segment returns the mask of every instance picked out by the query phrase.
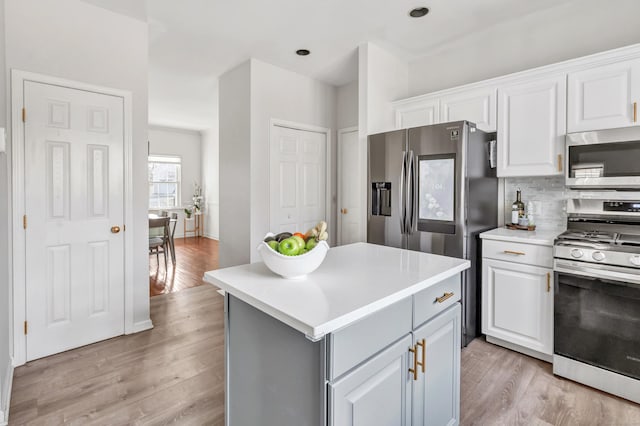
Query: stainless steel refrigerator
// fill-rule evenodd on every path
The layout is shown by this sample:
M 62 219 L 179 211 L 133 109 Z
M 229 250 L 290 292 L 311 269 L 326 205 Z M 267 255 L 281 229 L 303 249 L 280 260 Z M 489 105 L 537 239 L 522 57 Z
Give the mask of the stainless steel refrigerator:
M 371 135 L 368 139 L 368 217 L 367 240 L 372 243 L 467 259 L 471 261 L 471 268 L 462 274 L 462 324 L 463 342 L 465 346 L 480 333 L 480 250 L 479 233 L 497 227 L 498 183 L 495 170 L 490 163 L 490 146 L 496 135 L 478 130 L 472 122 L 459 121 Z

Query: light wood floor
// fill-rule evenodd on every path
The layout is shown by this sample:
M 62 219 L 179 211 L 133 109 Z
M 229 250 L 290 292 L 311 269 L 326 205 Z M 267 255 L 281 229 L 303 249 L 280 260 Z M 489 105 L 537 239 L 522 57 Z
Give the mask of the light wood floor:
M 223 299 L 212 286 L 206 285 L 174 293 L 151 298 L 151 313 L 154 329 L 133 335 L 120 337 L 31 362 L 15 371 L 9 423 L 13 425 L 57 425 L 61 424 L 84 425 L 172 424 L 185 425 L 222 425 L 224 416 L 224 360 Z
M 219 250 L 218 241 L 203 237 L 175 238 L 176 262 L 175 267 L 169 259 L 166 271 L 162 254 L 158 265 L 155 254 L 149 257 L 150 283 L 150 296 L 170 293 L 204 284 L 202 277 L 205 272 L 218 268 Z
M 551 364 L 488 343 L 483 339 L 475 339 L 462 351 L 461 364 L 461 425 L 554 425 L 601 426 L 640 425 L 640 405 L 610 395 L 553 375 Z
M 98 424 L 103 425 L 145 424 L 222 425 L 224 416 L 223 300 L 210 285 L 151 298 L 151 315 L 155 326 L 153 330 L 130 336 L 124 336 L 32 362 L 16 370 L 10 415 L 10 425 Z M 640 425 L 640 406 L 552 375 L 551 365 L 476 339 L 462 353 L 461 425 Z

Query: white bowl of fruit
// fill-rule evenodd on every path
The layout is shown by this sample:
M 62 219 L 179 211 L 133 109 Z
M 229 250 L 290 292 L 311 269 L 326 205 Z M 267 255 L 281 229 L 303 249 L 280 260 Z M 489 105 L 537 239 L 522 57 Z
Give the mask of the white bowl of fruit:
M 302 279 L 319 267 L 323 261 L 329 249 L 327 242 L 326 222 L 322 221 L 315 227 L 309 230 L 306 234 L 283 232 L 278 234 L 268 233 L 257 248 L 266 266 L 273 272 L 287 279 Z

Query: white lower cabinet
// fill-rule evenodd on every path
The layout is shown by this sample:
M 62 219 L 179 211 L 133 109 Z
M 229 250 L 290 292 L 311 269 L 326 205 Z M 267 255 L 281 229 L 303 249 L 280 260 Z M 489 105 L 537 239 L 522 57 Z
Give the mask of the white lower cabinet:
M 329 426 L 387 426 L 391 425 L 434 426 L 457 425 L 459 421 L 460 385 L 461 309 L 458 303 L 450 307 L 415 329 L 396 342 L 336 380 L 329 382 Z
M 411 391 L 407 371 L 407 349 L 411 344 L 411 336 L 407 335 L 401 340 L 370 360 L 365 362 L 354 371 L 330 386 L 330 392 L 332 403 L 332 425 L 339 426 L 371 426 L 408 425 L 409 410 L 408 397 Z
M 483 258 L 482 303 L 482 332 L 487 335 L 546 355 L 552 355 L 553 351 L 553 272 L 549 268 L 499 260 Z
M 459 421 L 460 393 L 460 374 L 461 306 L 457 304 L 444 313 L 414 331 L 414 342 L 419 350 L 418 359 L 424 354 L 425 366 L 424 373 L 418 375 L 418 380 L 413 380 L 412 411 L 412 425 L 419 426 L 457 425 Z

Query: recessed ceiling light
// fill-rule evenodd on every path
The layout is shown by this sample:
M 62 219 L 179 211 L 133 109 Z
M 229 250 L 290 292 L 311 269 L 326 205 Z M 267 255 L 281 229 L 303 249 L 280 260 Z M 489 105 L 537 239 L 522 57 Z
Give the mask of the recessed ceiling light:
M 296 51 L 296 54 L 300 56 L 306 56 L 310 54 L 310 51 L 306 49 L 300 49 Z
M 409 16 L 410 16 L 414 18 L 419 18 L 424 16 L 428 14 L 429 13 L 429 9 L 425 7 L 419 7 L 413 9 L 409 12 Z

